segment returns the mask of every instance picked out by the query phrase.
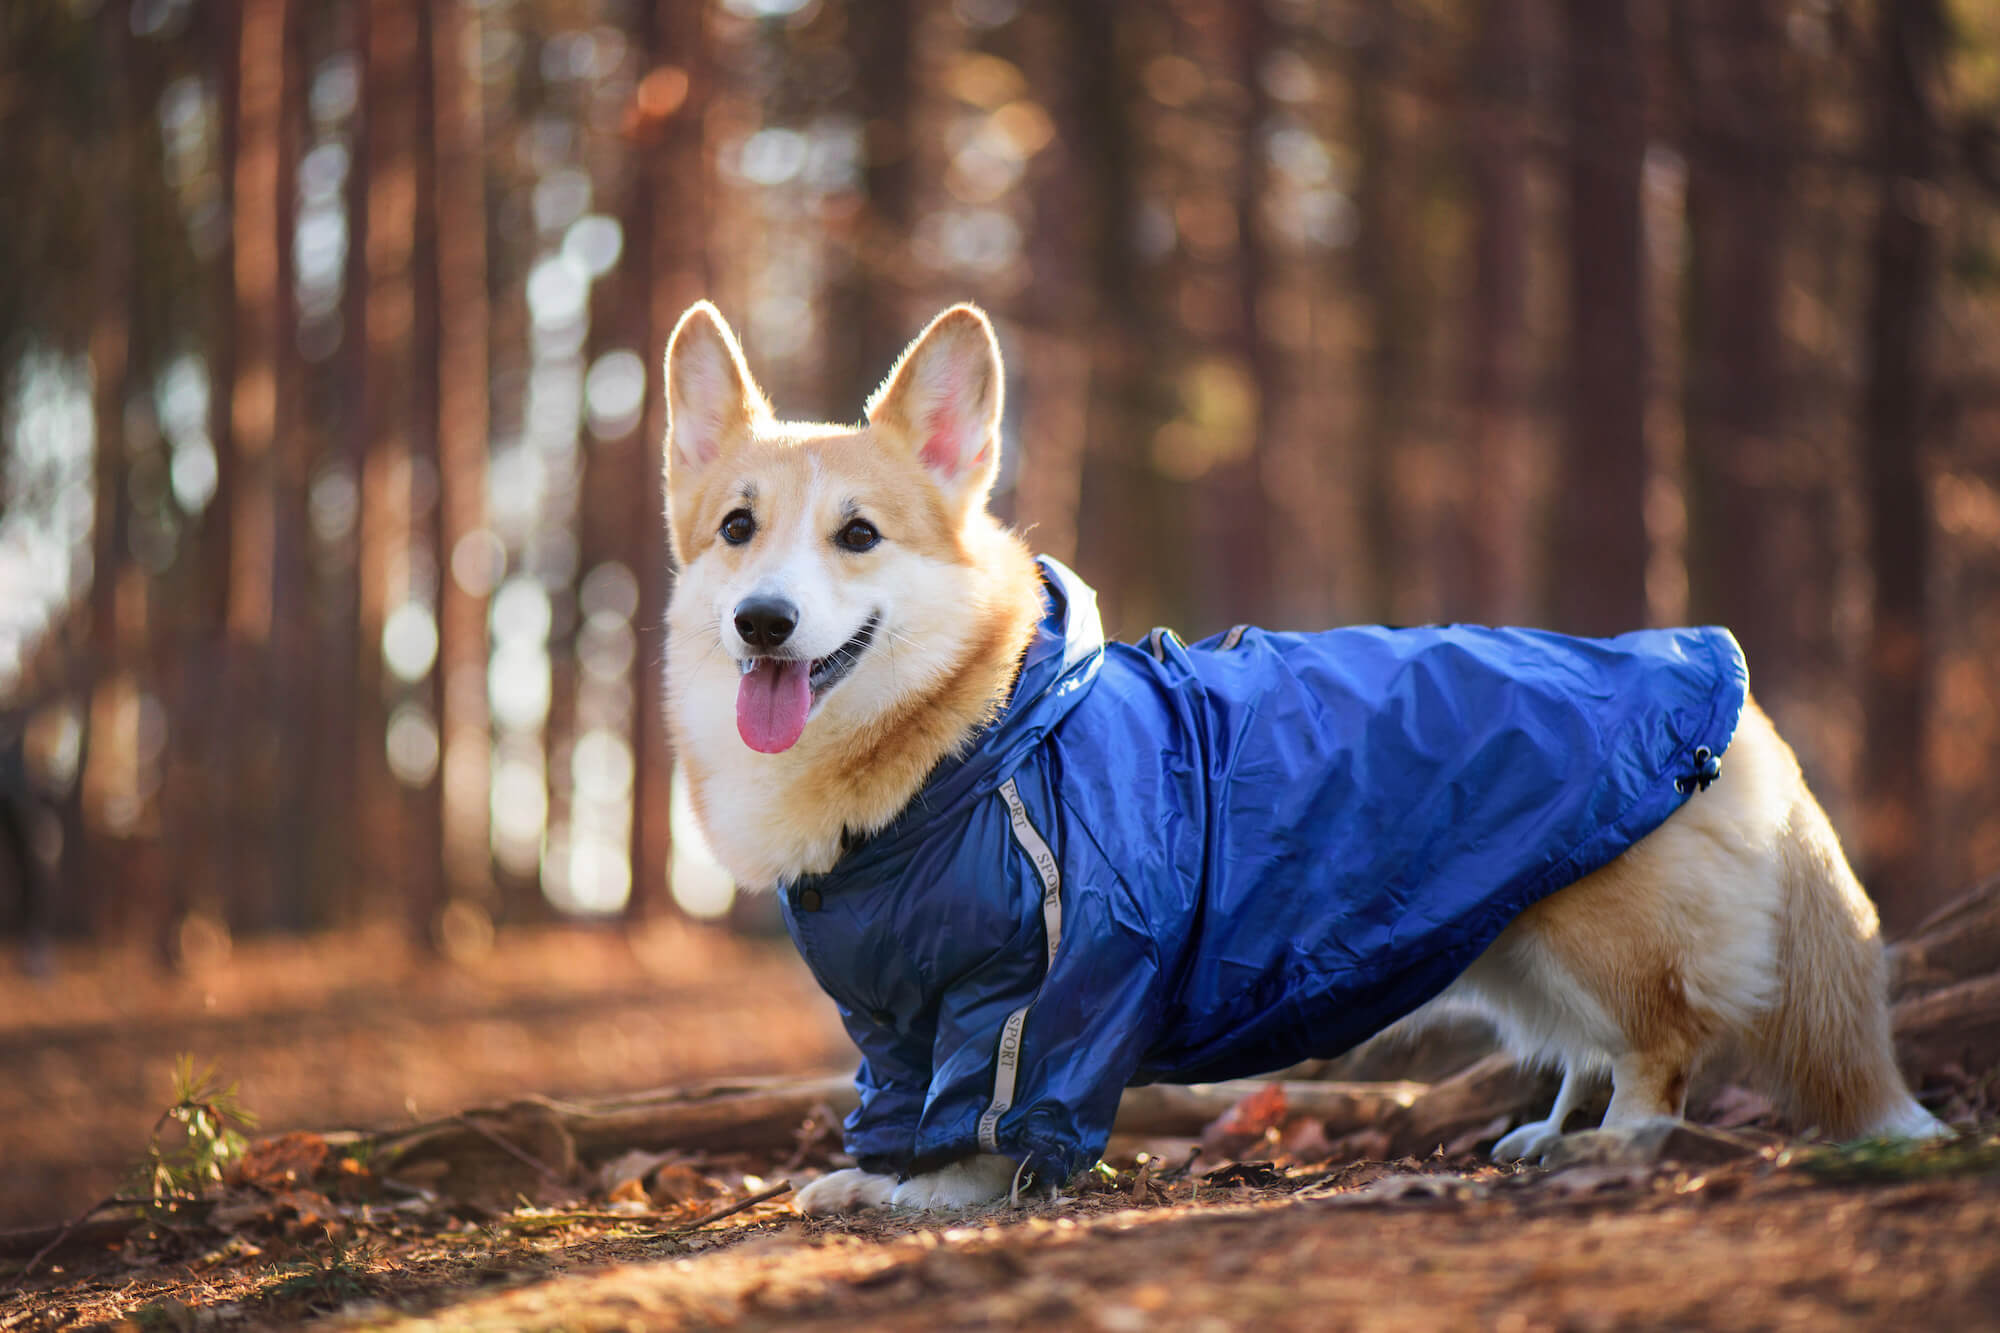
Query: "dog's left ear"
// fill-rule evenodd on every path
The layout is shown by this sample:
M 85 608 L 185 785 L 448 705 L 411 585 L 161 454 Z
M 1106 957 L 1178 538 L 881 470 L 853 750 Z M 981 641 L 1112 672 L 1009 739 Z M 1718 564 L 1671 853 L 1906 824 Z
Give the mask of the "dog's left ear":
M 918 457 L 948 500 L 960 508 L 982 499 L 997 473 L 1004 376 L 997 341 L 987 316 L 974 306 L 960 303 L 943 312 L 909 345 L 866 408 L 870 425 L 899 437 Z

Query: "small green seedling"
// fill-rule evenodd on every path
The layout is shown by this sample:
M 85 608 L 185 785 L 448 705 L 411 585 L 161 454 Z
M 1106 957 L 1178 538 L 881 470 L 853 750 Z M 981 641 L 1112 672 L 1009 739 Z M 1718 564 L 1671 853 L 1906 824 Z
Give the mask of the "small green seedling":
M 156 1120 L 139 1175 L 138 1193 L 157 1207 L 198 1197 L 210 1186 L 220 1183 L 227 1165 L 241 1155 L 246 1145 L 242 1130 L 255 1129 L 257 1118 L 241 1105 L 236 1083 L 222 1084 L 212 1065 L 197 1071 L 191 1054 L 177 1056 L 173 1077 L 176 1100 Z

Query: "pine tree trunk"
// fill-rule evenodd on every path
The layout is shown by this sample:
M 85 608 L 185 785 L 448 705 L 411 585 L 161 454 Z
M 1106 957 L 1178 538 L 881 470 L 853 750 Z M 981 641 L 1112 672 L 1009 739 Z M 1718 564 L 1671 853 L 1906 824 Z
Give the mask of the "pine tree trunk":
M 232 229 L 204 277 L 212 296 L 202 313 L 209 393 L 209 434 L 215 453 L 216 483 L 191 537 L 189 593 L 181 607 L 171 689 L 177 730 L 170 742 L 166 817 L 176 833 L 168 901 L 156 921 L 158 954 L 169 963 L 178 963 L 178 931 L 190 911 L 224 912 L 230 885 L 240 881 L 247 840 L 236 816 L 236 750 L 224 717 L 231 666 L 228 638 L 234 502 L 238 464 L 233 442 L 233 387 L 236 382 L 236 300 Z M 240 4 L 222 2 L 199 13 L 202 53 L 217 79 L 218 175 L 226 209 L 233 205 L 239 132 Z
M 1017 369 L 1018 395 L 1009 397 L 1019 423 L 1013 493 L 1004 518 L 1030 534 L 1034 549 L 1069 563 L 1075 560 L 1079 504 L 1092 382 L 1092 331 L 1099 312 L 1090 272 L 1087 229 L 1072 224 L 1088 213 L 1091 183 L 1085 179 L 1079 155 L 1086 127 L 1080 125 L 1074 49 L 1065 39 L 1065 19 L 1050 3 L 1027 6 L 1008 28 L 1009 48 L 999 54 L 1017 60 L 1053 121 L 1054 135 L 1028 165 L 1026 182 L 1031 218 L 1026 240 L 1028 281 L 1010 310 L 1016 343 L 1007 349 Z
M 1062 104 L 1076 107 L 1075 119 L 1061 127 L 1075 133 L 1074 150 L 1092 192 L 1076 226 L 1084 233 L 1089 279 L 1099 294 L 1086 453 L 1082 459 L 1079 510 L 1091 518 L 1078 532 L 1077 559 L 1099 585 L 1107 634 L 1133 636 L 1151 624 L 1181 620 L 1190 557 L 1187 543 L 1172 535 L 1183 531 L 1181 505 L 1151 462 L 1151 445 L 1175 400 L 1163 289 L 1169 288 L 1168 260 L 1145 262 L 1132 241 L 1138 230 L 1145 151 L 1134 120 L 1138 98 L 1134 33 L 1146 11 L 1073 4 L 1060 7 L 1071 75 Z
M 448 549 L 444 543 L 445 460 L 441 448 L 442 349 L 438 168 L 437 70 L 446 58 L 462 70 L 463 50 L 440 55 L 436 24 L 442 0 L 426 0 L 417 7 L 417 41 L 412 55 L 413 187 L 411 266 L 412 314 L 406 417 L 412 466 L 405 481 L 408 580 L 401 592 L 412 601 L 426 602 L 436 624 L 450 578 Z M 436 947 L 444 941 L 440 925 L 447 901 L 443 759 L 443 645 L 427 674 L 409 688 L 409 698 L 423 709 L 440 736 L 439 761 L 425 780 L 403 779 L 407 856 L 403 889 L 409 938 L 420 947 Z M 431 586 L 420 585 L 415 572 L 427 567 L 437 581 Z M 483 505 L 483 488 L 470 502 Z
M 906 341 L 916 332 L 904 310 L 900 256 L 915 225 L 914 136 L 917 132 L 912 41 L 919 17 L 913 0 L 855 0 L 845 6 L 847 52 L 855 70 L 855 112 L 862 121 L 866 155 L 862 178 L 863 207 L 850 233 L 850 248 L 828 294 L 825 334 L 825 410 L 830 420 L 858 420 L 865 397 L 878 385 Z
M 1263 489 L 1267 438 L 1274 424 L 1283 389 L 1279 354 L 1265 335 L 1265 292 L 1270 266 L 1261 217 L 1268 172 L 1262 130 L 1271 110 L 1261 71 L 1272 50 L 1271 21 L 1263 3 L 1246 3 L 1228 7 L 1226 27 L 1234 82 L 1244 89 L 1242 117 L 1233 128 L 1237 155 L 1233 186 L 1237 252 L 1234 284 L 1238 300 L 1232 333 L 1234 358 L 1252 385 L 1254 410 L 1241 428 L 1247 435 L 1240 453 L 1212 468 L 1200 481 L 1202 496 L 1195 513 L 1208 557 L 1197 564 L 1196 617 L 1191 633 L 1209 632 L 1234 623 L 1271 623 L 1277 602 L 1273 554 L 1275 513 Z
M 131 304 L 135 265 L 133 227 L 136 132 L 129 109 L 131 50 L 129 3 L 120 1 L 101 20 L 107 98 L 103 110 L 109 152 L 100 164 L 106 180 L 99 204 L 93 259 L 97 283 L 96 314 L 89 336 L 95 444 L 89 651 L 77 690 L 84 703 L 85 731 L 79 774 L 64 805 L 64 868 L 69 885 L 63 925 L 83 925 L 99 940 L 115 938 L 142 904 L 127 900 L 124 839 L 90 818 L 90 795 L 108 785 L 108 775 L 97 773 L 111 759 L 110 747 L 97 743 L 112 691 L 131 664 L 119 616 L 120 580 L 127 566 L 129 502 L 125 410 L 130 388 L 133 329 Z
M 713 74 L 702 8 L 668 0 L 652 0 L 647 29 L 649 64 L 660 80 L 651 99 L 639 108 L 651 137 L 641 150 L 628 244 L 639 247 L 631 280 L 646 301 L 638 320 L 644 361 L 656 366 L 679 314 L 707 293 L 711 190 L 705 122 Z M 668 880 L 671 852 L 670 792 L 673 766 L 664 709 L 665 620 L 670 572 L 663 488 L 665 419 L 663 393 L 648 392 L 636 479 L 631 488 L 636 543 L 631 556 L 639 592 L 634 628 L 638 647 L 634 667 L 634 768 L 630 919 L 658 918 L 674 911 Z
M 491 763 L 486 685 L 486 595 L 468 588 L 453 572 L 462 545 L 485 527 L 489 400 L 487 340 L 488 325 L 483 97 L 480 84 L 467 69 L 463 53 L 478 46 L 480 11 L 465 0 L 435 0 L 436 25 L 431 52 L 434 83 L 435 200 L 437 305 L 442 336 L 437 338 L 439 499 L 437 522 L 439 652 L 429 697 L 440 732 L 441 861 L 433 871 L 449 896 L 491 912 L 494 894 L 489 859 L 488 802 Z
M 1688 187 L 1690 318 L 1686 406 L 1690 601 L 1693 618 L 1730 625 L 1744 647 L 1761 701 L 1783 719 L 1814 671 L 1832 658 L 1831 536 L 1824 530 L 1826 470 L 1786 438 L 1785 350 L 1781 325 L 1782 267 L 1789 215 L 1786 144 L 1793 132 L 1781 7 L 1772 0 L 1700 0 L 1687 8 L 1691 130 Z
M 389 682 L 380 650 L 385 617 L 405 596 L 412 523 L 409 483 L 415 450 L 418 291 L 415 248 L 421 187 L 415 147 L 425 123 L 418 98 L 422 54 L 420 10 L 402 0 L 368 0 L 366 78 L 362 97 L 367 110 L 365 161 L 367 196 L 365 325 L 358 330 L 365 343 L 367 363 L 362 386 L 365 444 L 360 481 L 358 661 L 360 666 L 355 746 L 358 802 L 356 838 L 368 858 L 362 879 L 383 894 L 372 906 L 405 914 L 413 939 L 425 939 L 430 903 L 410 889 L 414 878 L 427 873 L 429 860 L 410 844 L 409 812 L 385 759 Z
M 365 729 L 364 688 L 375 688 L 376 676 L 364 665 L 361 489 L 368 454 L 371 357 L 365 336 L 369 325 L 369 264 L 372 115 L 367 97 L 358 98 L 347 128 L 349 167 L 343 201 L 348 237 L 341 296 L 342 341 L 331 371 L 343 387 L 338 417 L 327 424 L 334 439 L 334 472 L 354 489 L 355 513 L 337 548 L 316 646 L 319 703 L 316 721 L 319 783 L 315 828 L 315 918 L 323 924 L 351 921 L 361 904 L 355 887 L 367 883 L 374 853 L 362 836 L 365 785 L 379 779 L 380 769 L 359 738 Z M 348 37 L 361 88 L 374 89 L 368 3 L 353 3 Z
M 1872 294 L 1866 332 L 1866 386 L 1862 407 L 1870 541 L 1874 575 L 1873 624 L 1864 694 L 1866 725 L 1864 866 L 1886 924 L 1892 930 L 1923 917 L 1939 901 L 1929 877 L 1928 774 L 1925 762 L 1931 656 L 1927 587 L 1931 541 L 1923 443 L 1928 423 L 1931 331 L 1940 277 L 1939 186 L 1944 141 L 1934 101 L 1942 73 L 1945 21 L 1938 0 L 1903 0 L 1881 6 L 1875 134 L 1883 174 L 1872 249 Z
M 1465 166 L 1471 181 L 1474 211 L 1464 379 L 1469 426 L 1468 469 L 1472 479 L 1463 524 L 1464 603 L 1475 618 L 1495 624 L 1520 623 L 1532 613 L 1525 513 L 1527 481 L 1523 466 L 1527 442 L 1524 422 L 1528 239 L 1526 130 L 1530 89 L 1524 0 L 1485 0 L 1467 79 L 1475 97 L 1463 119 L 1467 129 Z
M 1646 148 L 1644 65 L 1631 0 L 1564 0 L 1570 141 L 1568 156 L 1569 378 L 1556 503 L 1550 604 L 1555 628 L 1572 633 L 1611 635 L 1646 623 L 1648 606 L 1646 579 L 1649 551 L 1643 507 L 1647 468 L 1645 425 L 1648 355 L 1641 175 Z
M 236 150 L 231 214 L 235 360 L 227 391 L 236 476 L 227 511 L 215 515 L 231 527 L 226 609 L 232 720 L 226 731 L 238 853 L 237 868 L 225 887 L 231 920 L 240 928 L 260 929 L 275 924 L 277 902 L 274 790 L 278 737 L 272 713 L 273 574 L 276 550 L 274 490 L 280 404 L 293 398 L 279 380 L 292 330 L 282 315 L 290 304 L 283 253 L 289 243 L 280 233 L 288 7 L 287 0 L 241 0 Z
M 1369 338 L 1363 371 L 1366 400 L 1358 445 L 1361 543 L 1368 589 L 1366 617 L 1389 622 L 1399 619 L 1399 574 L 1405 554 L 1399 536 L 1405 516 L 1398 482 L 1397 457 L 1407 439 L 1419 354 L 1407 241 L 1416 233 L 1411 204 L 1409 148 L 1401 117 L 1402 41 L 1394 0 L 1371 0 L 1352 82 L 1352 118 L 1359 162 L 1354 198 L 1358 218 L 1351 260 Z
M 271 618 L 267 706 L 277 770 L 272 776 L 271 861 L 274 884 L 274 925 L 299 931 L 315 924 L 312 843 L 320 817 L 322 749 L 313 724 L 318 662 L 312 646 L 314 603 L 312 586 L 310 485 L 314 443 L 320 436 L 304 409 L 306 374 L 298 349 L 298 321 L 296 247 L 299 157 L 307 116 L 307 28 L 302 11 L 288 7 L 283 37 L 275 193 L 277 280 L 273 303 L 278 336 L 273 345 L 275 397 L 271 470 Z

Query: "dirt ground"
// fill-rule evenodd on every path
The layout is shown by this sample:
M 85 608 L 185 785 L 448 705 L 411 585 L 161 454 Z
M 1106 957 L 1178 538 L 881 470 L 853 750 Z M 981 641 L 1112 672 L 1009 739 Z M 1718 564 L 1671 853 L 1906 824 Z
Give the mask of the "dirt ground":
M 1989 1147 L 1937 1172 L 1901 1164 L 1878 1180 L 1852 1179 L 1840 1161 L 1778 1155 L 1713 1169 L 1575 1167 L 1560 1172 L 1409 1162 L 1283 1173 L 1241 1184 L 1186 1181 L 1158 1188 L 1128 1174 L 1101 1192 L 948 1219 L 804 1220 L 779 1199 L 706 1227 L 663 1213 L 619 1217 L 604 1209 L 518 1209 L 504 1216 L 350 1228 L 338 1243 L 301 1241 L 294 1227 L 218 1240 L 165 1233 L 30 1279 L 0 1298 L 0 1330 L 326 1328 L 376 1331 L 697 1329 L 1006 1329 L 1024 1326 L 1113 1330 L 1804 1328 L 1982 1329 L 2000 1325 L 2000 1154 Z
M 1485 1165 L 1474 1150 L 1395 1162 L 1299 1161 L 1271 1143 L 1275 1165 L 1189 1163 L 1183 1151 L 1117 1159 L 1065 1196 L 953 1218 L 803 1219 L 785 1191 L 828 1165 L 824 1142 L 806 1137 L 789 1161 L 678 1157 L 646 1163 L 633 1182 L 599 1169 L 576 1188 L 477 1204 L 390 1179 L 305 1133 L 283 1141 L 313 1153 L 311 1168 L 243 1170 L 208 1199 L 158 1212 L 121 1234 L 67 1245 L 27 1273 L 22 1254 L 0 1255 L 0 1333 L 76 1328 L 462 1330 L 765 1329 L 1245 1329 L 2000 1328 L 2000 1132 L 1993 1123 L 1921 1152 L 1816 1147 L 1779 1140 L 1713 1165 L 1579 1165 L 1560 1170 Z M 821 1070 L 849 1059 L 826 1006 L 783 945 L 678 925 L 634 944 L 605 933 L 567 929 L 504 937 L 488 958 L 452 968 L 407 960 L 389 937 L 357 936 L 326 946 L 257 945 L 197 983 L 159 980 L 132 968 L 75 966 L 50 986 L 0 985 L 0 1196 L 16 1221 L 52 1221 L 114 1187 L 140 1155 L 169 1090 L 176 1051 L 215 1061 L 270 1131 L 401 1122 L 533 1091 L 580 1097 L 713 1077 Z
M 512 1291 L 450 1303 L 426 1318 L 379 1310 L 338 1325 L 372 1329 L 708 1327 L 762 1329 L 1083 1327 L 1110 1330 L 1517 1328 L 1987 1327 L 2000 1322 L 2000 1191 L 1993 1182 L 1835 1190 L 1781 1188 L 1713 1199 L 1686 1176 L 1653 1182 L 1592 1182 L 1578 1195 L 1534 1181 L 1515 1200 L 1486 1193 L 1461 1202 L 1427 1195 L 1369 1204 L 1353 1189 L 1309 1190 L 1285 1199 L 1227 1190 L 1218 1201 L 1144 1210 L 1083 1202 L 1018 1219 L 927 1228 L 886 1241 L 849 1227 L 776 1220 L 755 1238 L 701 1257 L 647 1260 L 536 1280 Z
M 143 958 L 66 953 L 45 982 L 0 963 L 0 1229 L 61 1220 L 113 1190 L 137 1159 L 155 1119 L 171 1099 L 171 1069 L 182 1052 L 238 1084 L 242 1103 L 260 1117 L 260 1132 L 388 1125 L 518 1096 L 592 1097 L 709 1078 L 846 1069 L 854 1058 L 833 1012 L 786 940 L 747 939 L 720 929 L 671 921 L 638 938 L 578 926 L 503 932 L 485 957 L 449 964 L 413 955 L 394 930 L 240 943 L 227 960 L 188 977 L 168 976 Z

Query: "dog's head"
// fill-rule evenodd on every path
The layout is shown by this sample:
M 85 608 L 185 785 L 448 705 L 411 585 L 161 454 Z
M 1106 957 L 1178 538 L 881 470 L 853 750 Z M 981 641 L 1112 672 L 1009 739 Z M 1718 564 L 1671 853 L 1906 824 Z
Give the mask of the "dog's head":
M 792 750 L 812 723 L 815 737 L 852 730 L 931 690 L 962 656 L 982 608 L 974 573 L 980 544 L 999 535 L 983 504 L 998 464 L 1003 374 L 991 325 L 978 309 L 960 304 L 940 314 L 904 352 L 856 428 L 776 421 L 719 312 L 705 302 L 690 308 L 676 327 L 666 356 L 668 503 L 673 549 L 681 569 L 671 609 L 676 694 L 693 701 L 696 746 L 737 743 L 770 755 Z M 734 738 L 717 719 L 727 694 L 734 694 Z

